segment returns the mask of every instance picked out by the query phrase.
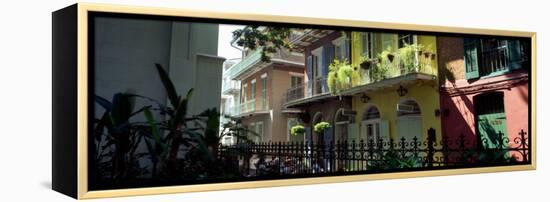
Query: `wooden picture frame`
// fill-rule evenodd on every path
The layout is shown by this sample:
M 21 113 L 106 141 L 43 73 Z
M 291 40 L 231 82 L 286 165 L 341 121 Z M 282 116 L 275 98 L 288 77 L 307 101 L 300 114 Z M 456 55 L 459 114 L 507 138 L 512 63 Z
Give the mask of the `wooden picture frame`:
M 53 63 L 53 156 L 52 189 L 74 198 L 81 199 L 220 190 L 297 185 L 435 176 L 526 170 L 535 170 L 536 163 L 536 32 L 531 32 L 419 25 L 301 17 L 199 11 L 177 9 L 79 3 L 53 12 Z M 95 115 L 93 111 L 95 76 L 99 62 L 95 62 L 97 46 L 91 42 L 99 29 L 94 23 L 97 16 L 111 18 L 138 19 L 151 19 L 161 21 L 181 21 L 201 23 L 238 24 L 272 26 L 283 26 L 322 30 L 343 30 L 351 40 L 364 36 L 354 33 L 362 31 L 366 32 L 411 33 L 411 41 L 433 40 L 415 36 L 433 35 L 434 42 L 454 44 L 453 37 L 461 37 L 458 53 L 465 57 L 472 57 L 468 44 L 469 37 L 506 41 L 506 44 L 522 43 L 526 67 L 518 74 L 506 74 L 513 70 L 510 63 L 503 74 L 510 77 L 504 87 L 498 87 L 502 92 L 515 92 L 515 85 L 523 85 L 521 92 L 525 93 L 523 103 L 522 129 L 518 137 L 506 136 L 506 140 L 498 139 L 495 144 L 514 144 L 517 150 L 507 150 L 506 157 L 514 156 L 512 152 L 523 155 L 521 163 L 505 164 L 475 164 L 476 166 L 437 167 L 432 161 L 436 159 L 449 163 L 448 157 L 436 153 L 451 150 L 441 132 L 448 129 L 441 126 L 435 128 L 421 126 L 420 132 L 428 134 L 428 143 L 423 142 L 426 138 L 418 139 L 418 146 L 425 146 L 427 152 L 422 154 L 422 164 L 430 163 L 430 169 L 421 168 L 366 172 L 351 167 L 361 167 L 356 163 L 340 164 L 334 157 L 337 153 L 330 153 L 332 164 L 324 163 L 325 172 L 339 166 L 343 173 L 283 176 L 281 148 L 298 148 L 301 144 L 287 143 L 293 137 L 287 134 L 287 142 L 279 140 L 263 145 L 264 148 L 273 149 L 279 148 L 279 176 L 239 180 L 230 179 L 177 184 L 172 183 L 150 186 L 91 189 L 90 170 L 90 142 L 94 141 L 91 135 Z M 502 81 L 494 78 L 501 78 L 476 67 L 475 71 L 462 72 L 463 81 L 461 90 L 443 85 L 451 80 L 448 74 L 407 74 L 412 83 L 427 85 L 438 93 L 448 96 L 446 100 L 439 96 L 435 102 L 438 107 L 432 110 L 415 104 L 416 100 L 407 97 L 418 92 L 405 80 L 395 81 L 385 76 L 367 87 L 350 84 L 350 88 L 325 93 L 335 98 L 348 97 L 352 106 L 359 106 L 360 113 L 378 105 L 376 91 L 380 89 L 398 99 L 397 115 L 412 113 L 419 107 L 425 116 L 448 125 L 455 122 L 442 120 L 461 112 L 445 106 L 453 105 L 456 96 L 467 96 L 469 101 L 487 99 L 482 96 L 510 96 L 506 94 L 489 94 L 473 98 L 475 93 L 484 89 L 497 89 L 494 84 Z M 299 116 L 300 120 L 328 119 L 337 124 L 340 114 L 355 117 L 342 122 L 352 124 L 361 130 L 371 127 L 369 120 L 360 118 L 361 114 L 352 107 L 343 107 L 332 114 L 318 115 L 308 109 L 306 118 Z M 442 71 L 442 65 L 453 65 L 438 60 L 453 58 L 453 51 L 432 47 L 431 51 L 418 52 L 416 58 L 426 57 L 437 71 Z M 347 160 L 367 159 L 369 141 L 353 142 L 353 151 L 365 151 L 358 157 L 343 158 Z M 196 54 L 199 62 L 221 64 L 222 59 L 214 55 Z M 293 45 L 302 47 L 303 66 L 307 64 L 308 56 L 315 54 L 307 47 L 307 40 Z M 381 61 L 372 57 L 357 64 L 356 69 L 367 70 Z M 337 136 L 332 136 L 331 142 L 319 148 L 337 152 Z M 349 59 L 353 60 L 360 58 L 353 55 L 354 47 L 347 47 Z M 221 147 L 215 154 L 230 151 L 229 147 Z M 388 130 L 394 131 L 405 130 L 391 125 Z M 381 145 L 400 145 L 398 140 L 391 144 L 381 141 Z M 474 134 L 483 134 L 477 130 L 477 120 L 474 124 Z M 286 107 L 297 104 L 287 100 Z M 333 88 L 320 83 L 319 88 Z M 484 118 L 481 114 L 475 116 L 475 120 Z M 397 47 L 406 46 L 397 40 Z M 472 64 L 460 63 L 470 69 Z M 379 116 L 385 112 L 376 110 Z M 431 137 L 429 128 L 435 131 Z M 210 95 L 199 93 L 198 97 Z M 505 54 L 514 54 L 507 49 Z M 478 106 L 482 106 L 484 102 L 480 100 Z M 311 131 L 311 142 L 315 141 Z M 377 145 L 375 139 L 370 146 Z M 310 130 L 317 128 L 310 124 Z M 448 131 L 464 129 L 459 127 Z M 482 54 L 475 51 L 476 57 Z M 340 42 L 332 40 L 333 45 Z M 456 138 L 466 139 L 463 135 Z M 423 150 L 415 147 L 414 151 Z M 297 151 L 289 149 L 290 153 Z

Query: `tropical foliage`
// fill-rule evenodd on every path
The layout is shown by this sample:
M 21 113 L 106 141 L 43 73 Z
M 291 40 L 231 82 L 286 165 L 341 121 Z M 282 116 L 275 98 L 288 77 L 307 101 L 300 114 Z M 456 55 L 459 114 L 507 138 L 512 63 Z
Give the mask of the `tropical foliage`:
M 238 175 L 238 171 L 228 170 L 224 161 L 218 161 L 217 156 L 220 139 L 226 136 L 235 136 L 242 142 L 249 142 L 247 135 L 252 133 L 241 126 L 240 121 L 233 121 L 224 125 L 220 136 L 218 132 L 220 114 L 216 108 L 208 109 L 197 115 L 188 115 L 188 103 L 192 99 L 193 89 L 189 90 L 184 96 L 177 93 L 172 82 L 162 66 L 157 64 L 156 69 L 166 92 L 168 100 L 168 104 L 141 95 L 125 93 L 116 93 L 111 101 L 96 95 L 96 103 L 105 110 L 102 116 L 94 121 L 94 144 L 90 151 L 95 158 L 91 163 L 93 179 L 112 186 L 128 183 L 138 178 L 146 178 L 158 180 L 179 180 L 214 178 L 223 176 Z M 150 103 L 135 110 L 134 105 L 136 99 L 141 99 L 142 103 Z
M 404 156 L 395 150 L 391 149 L 391 150 L 383 152 L 383 151 L 379 152 L 380 157 L 381 157 L 380 161 L 375 161 L 369 162 L 368 169 L 373 170 L 403 169 L 420 167 L 422 164 L 421 158 L 413 155 Z
M 348 89 L 358 84 L 360 80 L 359 72 L 355 71 L 356 68 L 352 67 L 350 63 L 346 60 L 342 61 L 338 60 L 334 60 L 329 66 L 329 71 L 327 77 L 327 85 L 330 91 L 334 94 L 338 94 L 343 90 Z
M 290 28 L 280 27 L 259 26 L 251 25 L 249 26 L 245 26 L 244 28 L 235 30 L 233 33 L 233 38 L 236 42 L 237 45 L 242 47 L 246 49 L 255 50 L 258 48 L 261 48 L 261 60 L 265 62 L 269 62 L 271 58 L 271 54 L 276 53 L 278 49 L 284 48 L 289 49 L 292 47 L 288 41 L 288 37 L 290 36 L 291 30 Z

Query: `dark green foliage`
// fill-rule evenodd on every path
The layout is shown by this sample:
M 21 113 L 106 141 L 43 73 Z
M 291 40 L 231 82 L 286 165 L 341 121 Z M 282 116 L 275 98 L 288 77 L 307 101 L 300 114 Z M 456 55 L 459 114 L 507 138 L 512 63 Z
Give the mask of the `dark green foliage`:
M 99 96 L 96 96 L 96 101 L 105 111 L 101 118 L 95 120 L 94 136 L 95 144 L 91 149 L 96 154 L 94 163 L 97 167 L 97 173 L 96 177 L 107 177 L 116 182 L 142 175 L 146 173 L 146 170 L 139 167 L 138 161 L 138 157 L 144 154 L 137 153 L 137 148 L 143 140 L 143 132 L 142 134 L 143 125 L 130 121 L 131 118 L 149 108 L 151 106 L 146 106 L 134 111 L 133 106 L 133 101 L 134 95 L 123 93 L 118 93 L 113 96 L 113 100 L 109 101 Z
M 404 156 L 395 150 L 392 149 L 387 151 L 383 152 L 382 151 L 378 153 L 380 159 L 377 161 L 369 161 L 368 170 L 386 170 L 397 169 L 416 168 L 421 166 L 422 164 L 421 158 L 412 155 L 408 156 Z
M 135 94 L 123 93 L 116 93 L 111 101 L 96 95 L 96 103 L 106 111 L 100 118 L 95 120 L 94 147 L 90 150 L 96 157 L 92 164 L 96 167 L 94 175 L 97 182 L 106 183 L 114 186 L 134 182 L 150 173 L 152 180 L 160 181 L 167 180 L 192 180 L 240 175 L 236 171 L 227 168 L 236 168 L 232 159 L 218 160 L 217 155 L 221 138 L 227 135 L 238 137 L 242 141 L 249 142 L 247 135 L 252 133 L 241 126 L 240 121 L 235 121 L 225 124 L 221 135 L 219 135 L 219 113 L 216 108 L 209 109 L 197 115 L 188 115 L 188 103 L 192 97 L 193 89 L 189 90 L 184 96 L 179 95 L 168 75 L 161 65 L 156 64 L 156 68 L 169 100 L 169 106 L 151 98 Z M 134 99 L 141 99 L 152 104 L 134 110 Z M 146 122 L 131 121 L 131 117 L 143 117 Z M 142 160 L 150 160 L 150 167 L 139 165 Z M 165 117 L 161 120 L 157 120 L 154 114 L 159 114 Z M 146 149 L 137 149 L 141 145 Z
M 283 48 L 290 49 L 291 45 L 287 42 L 290 35 L 292 29 L 283 27 L 261 27 L 251 25 L 253 26 L 247 26 L 241 29 L 235 30 L 233 33 L 233 38 L 238 46 L 242 46 L 246 49 L 256 50 L 258 48 L 262 48 L 261 57 L 262 61 L 269 62 L 271 58 L 270 55 L 277 52 L 277 50 Z

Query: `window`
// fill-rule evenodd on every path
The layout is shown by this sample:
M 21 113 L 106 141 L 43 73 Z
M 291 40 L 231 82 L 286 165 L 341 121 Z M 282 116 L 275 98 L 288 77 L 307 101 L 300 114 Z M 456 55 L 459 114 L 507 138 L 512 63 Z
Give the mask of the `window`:
M 331 42 L 334 47 L 334 59 L 341 60 L 339 61 L 348 60 L 349 62 L 349 41 L 347 37 L 345 36 L 343 36 Z
M 243 86 L 242 91 L 242 102 L 246 102 L 248 99 L 248 85 L 246 82 Z
M 314 59 L 313 60 L 313 67 L 315 78 L 318 79 L 324 76 L 322 73 L 323 63 L 323 56 L 322 58 L 323 48 L 321 47 L 322 48 L 315 49 L 312 53 Z
M 267 74 L 263 74 L 261 80 L 261 87 L 262 105 L 262 109 L 267 109 Z
M 300 142 L 304 141 L 304 134 L 294 135 L 291 134 L 291 128 L 299 124 L 298 119 L 296 118 L 288 118 L 287 121 L 287 137 L 290 137 L 287 139 L 291 142 Z
M 466 76 L 467 79 L 474 79 L 483 76 L 487 76 L 500 75 L 515 69 L 519 69 L 523 67 L 525 62 L 528 61 L 527 56 L 526 44 L 524 42 L 517 40 L 507 40 L 492 38 L 486 38 L 482 39 L 476 38 L 464 38 L 464 53 Z
M 395 47 L 395 38 L 394 40 L 395 35 L 394 34 L 382 33 L 381 36 L 381 41 L 382 49 L 385 50 L 393 50 Z
M 334 46 L 334 58 L 339 60 L 342 61 L 345 59 L 347 59 L 347 52 L 345 42 L 346 44 L 346 37 L 340 37 L 332 42 Z
M 406 47 L 404 46 L 407 44 L 411 44 L 415 43 L 414 39 L 413 34 L 398 34 L 398 48 Z
M 370 33 L 365 33 L 362 33 L 361 37 L 362 49 L 362 55 L 367 57 L 369 58 L 373 58 L 375 57 L 374 52 L 374 34 L 369 32 Z
M 487 93 L 479 95 L 475 97 L 475 110 L 477 115 L 491 114 L 496 113 L 504 113 L 504 108 L 503 93 L 501 92 L 497 92 L 493 93 Z
M 256 97 L 256 80 L 254 80 L 256 79 L 252 80 L 251 85 L 251 99 L 255 99 Z
M 502 139 L 509 136 L 507 135 L 506 116 L 504 102 L 504 94 L 501 92 L 491 92 L 478 95 L 474 97 L 474 105 L 476 116 L 476 126 L 478 134 L 478 142 L 482 143 L 483 148 L 487 148 L 491 149 L 501 146 L 505 148 L 509 145 L 503 144 Z
M 324 85 L 326 85 L 325 79 L 326 75 L 328 72 L 323 71 L 324 66 L 322 65 L 325 65 L 323 61 L 324 60 L 323 55 L 323 46 L 312 51 L 313 60 L 314 80 L 314 84 L 313 86 L 314 90 L 314 94 L 319 94 L 325 92 L 326 88 L 324 88 Z
M 255 126 L 255 131 L 257 134 L 258 135 L 256 139 L 258 143 L 259 142 L 264 140 L 264 127 L 263 122 L 256 122 Z
M 335 120 L 335 129 L 334 127 L 335 133 L 335 140 L 336 142 L 340 141 L 344 141 L 348 140 L 348 125 L 350 122 L 350 117 L 343 114 L 344 109 L 340 108 L 342 109 L 337 110 L 334 120 Z
M 376 107 L 372 106 L 373 107 L 369 107 L 367 111 L 363 114 L 363 120 L 369 120 L 378 119 L 380 118 L 380 114 L 379 110 Z
M 380 114 L 379 110 L 374 106 L 370 106 L 363 114 L 361 125 L 361 135 L 362 137 L 366 137 L 366 141 L 367 147 L 370 142 L 377 144 L 376 143 L 382 139 L 381 125 Z
M 490 39 L 481 39 L 481 62 L 480 75 L 486 75 L 490 74 L 494 72 L 499 72 L 508 70 L 508 53 L 507 49 L 508 45 L 508 41 L 504 40 Z
M 291 76 L 291 88 L 296 88 L 300 86 L 301 86 L 301 85 L 303 82 L 303 78 L 300 76 Z

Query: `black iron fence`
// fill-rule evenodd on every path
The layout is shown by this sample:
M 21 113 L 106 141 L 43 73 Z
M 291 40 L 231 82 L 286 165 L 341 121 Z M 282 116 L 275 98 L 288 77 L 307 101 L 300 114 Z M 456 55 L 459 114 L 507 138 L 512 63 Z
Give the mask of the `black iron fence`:
M 243 144 L 220 147 L 218 155 L 219 159 L 227 162 L 246 176 L 285 175 L 355 172 L 431 168 L 488 166 L 493 165 L 510 165 L 528 163 L 530 159 L 528 135 L 522 130 L 512 138 L 507 137 L 501 133 L 488 138 L 473 138 L 462 135 L 452 138 L 444 137 L 440 140 L 436 140 L 434 130 L 429 130 L 427 139 L 421 140 L 416 137 L 408 139 L 403 137 L 396 141 L 390 139 L 386 141 L 382 139 L 365 141 L 345 141 L 326 144 L 318 144 L 307 142 L 274 142 Z

